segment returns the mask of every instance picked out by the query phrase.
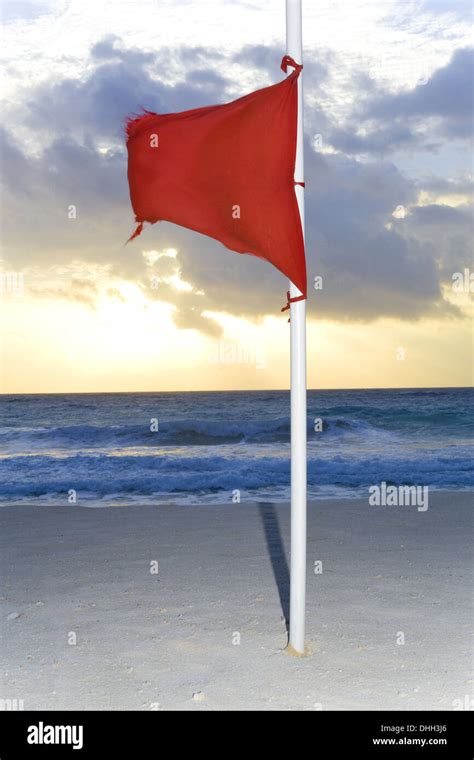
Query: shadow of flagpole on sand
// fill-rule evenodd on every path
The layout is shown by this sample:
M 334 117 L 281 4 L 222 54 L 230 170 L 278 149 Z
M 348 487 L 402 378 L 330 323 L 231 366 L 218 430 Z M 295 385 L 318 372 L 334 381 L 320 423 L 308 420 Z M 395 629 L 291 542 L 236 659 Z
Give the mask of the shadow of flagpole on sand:
M 277 515 L 273 503 L 262 502 L 257 504 L 259 510 L 273 572 L 279 595 L 281 607 L 285 623 L 287 634 L 289 630 L 289 606 L 290 576 L 288 564 Z

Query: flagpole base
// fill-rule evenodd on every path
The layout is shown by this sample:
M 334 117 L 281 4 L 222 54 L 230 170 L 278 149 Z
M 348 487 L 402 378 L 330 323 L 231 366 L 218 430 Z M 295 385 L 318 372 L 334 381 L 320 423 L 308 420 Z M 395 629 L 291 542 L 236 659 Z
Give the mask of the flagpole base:
M 301 658 L 307 657 L 311 655 L 312 653 L 309 647 L 305 645 L 304 652 L 300 652 L 295 649 L 294 648 L 291 644 L 288 644 L 285 650 L 286 653 L 294 657 Z

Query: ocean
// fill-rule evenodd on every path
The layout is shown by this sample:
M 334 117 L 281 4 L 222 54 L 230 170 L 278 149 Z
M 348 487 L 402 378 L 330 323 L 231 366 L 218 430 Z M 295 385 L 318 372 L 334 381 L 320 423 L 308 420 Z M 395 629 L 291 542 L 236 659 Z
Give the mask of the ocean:
M 281 391 L 242 391 L 238 392 L 0 395 L 0 503 L 75 504 L 92 507 L 136 504 L 189 504 L 289 500 L 290 491 L 290 393 Z M 474 482 L 470 441 L 474 419 L 474 389 L 406 389 L 394 390 L 308 391 L 308 498 L 367 496 L 368 486 L 382 482 L 398 485 L 426 485 L 434 489 L 468 489 Z

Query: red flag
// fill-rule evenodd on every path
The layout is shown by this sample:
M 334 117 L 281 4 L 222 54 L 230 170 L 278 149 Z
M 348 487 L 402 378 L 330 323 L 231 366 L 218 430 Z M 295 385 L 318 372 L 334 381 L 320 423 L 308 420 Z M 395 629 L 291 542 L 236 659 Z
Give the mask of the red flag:
M 297 134 L 297 79 L 302 68 L 286 55 L 281 63 L 283 71 L 289 64 L 295 68 L 291 75 L 278 84 L 256 91 L 228 104 L 199 108 L 179 113 L 158 115 L 149 111 L 127 123 L 128 173 L 131 200 L 138 227 L 131 239 L 140 233 L 144 222 L 168 221 L 215 238 L 233 251 L 250 254 L 267 260 L 291 280 L 306 298 L 306 270 L 303 235 L 295 191 L 294 175 Z

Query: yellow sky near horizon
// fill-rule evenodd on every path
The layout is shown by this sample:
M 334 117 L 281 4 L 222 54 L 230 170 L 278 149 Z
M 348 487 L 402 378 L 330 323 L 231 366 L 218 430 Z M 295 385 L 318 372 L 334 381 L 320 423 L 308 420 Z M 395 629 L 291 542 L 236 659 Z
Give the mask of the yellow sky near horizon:
M 211 315 L 223 330 L 221 338 L 174 326 L 171 305 L 149 300 L 137 286 L 124 282 L 98 300 L 95 307 L 82 302 L 46 296 L 3 294 L 0 306 L 2 327 L 0 393 L 27 393 L 284 389 L 289 385 L 289 327 L 285 314 L 269 316 L 258 322 L 223 314 Z M 434 387 L 467 386 L 472 385 L 472 321 L 467 317 L 463 319 L 423 319 L 414 322 L 385 318 L 369 323 L 308 320 L 308 388 Z

